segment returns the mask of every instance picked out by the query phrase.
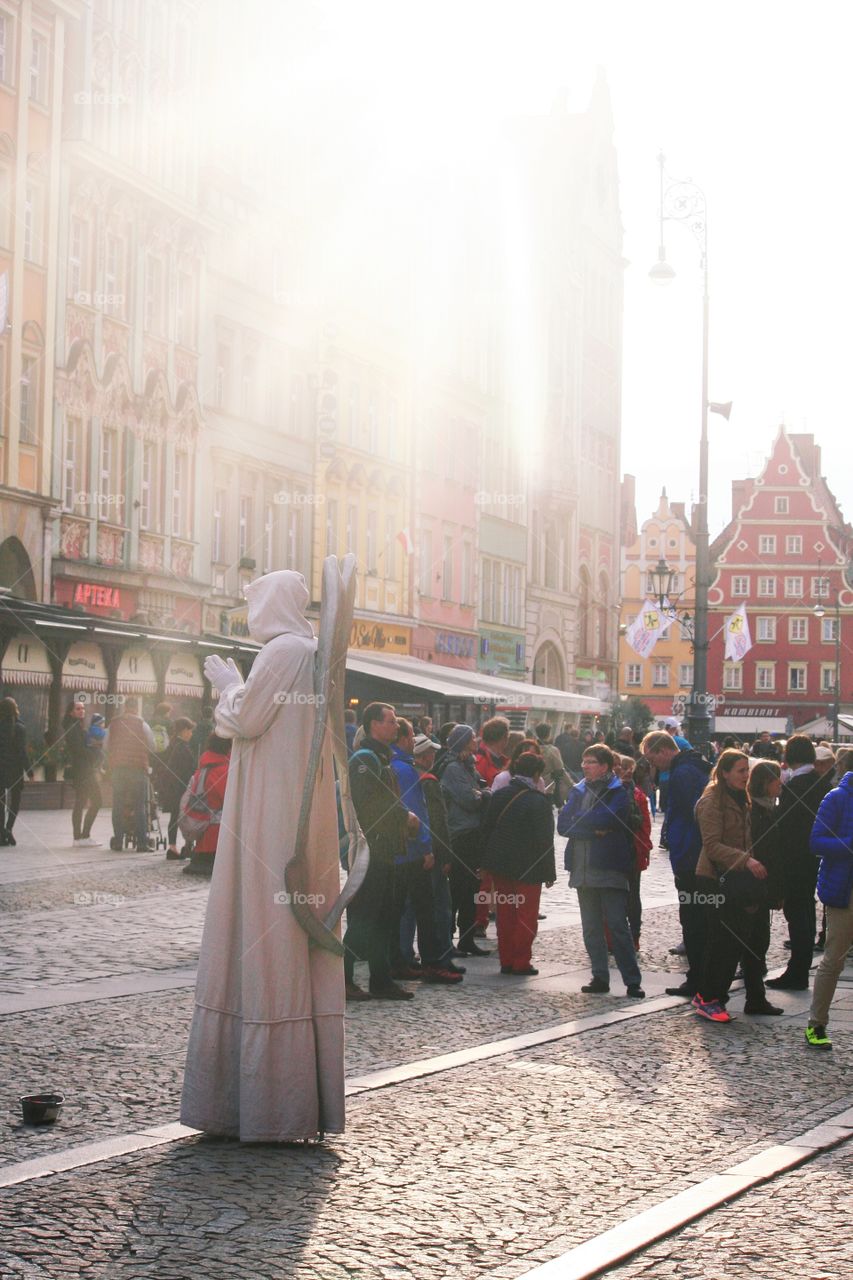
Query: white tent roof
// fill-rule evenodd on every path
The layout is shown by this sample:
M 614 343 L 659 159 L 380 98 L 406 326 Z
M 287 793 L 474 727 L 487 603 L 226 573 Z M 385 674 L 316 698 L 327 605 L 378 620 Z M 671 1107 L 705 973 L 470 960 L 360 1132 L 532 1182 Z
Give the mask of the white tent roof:
M 410 687 L 437 693 L 447 698 L 508 707 L 522 707 L 578 713 L 609 714 L 610 703 L 588 696 L 488 675 L 484 673 L 443 666 L 412 657 L 350 650 L 347 659 L 348 670 L 381 678 Z

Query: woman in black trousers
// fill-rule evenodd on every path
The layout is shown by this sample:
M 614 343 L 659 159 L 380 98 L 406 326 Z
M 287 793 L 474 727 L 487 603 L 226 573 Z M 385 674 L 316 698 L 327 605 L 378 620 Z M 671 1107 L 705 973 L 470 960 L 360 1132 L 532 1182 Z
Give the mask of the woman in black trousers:
M 17 844 L 12 830 L 18 814 L 25 776 L 32 779 L 33 773 L 29 763 L 25 730 L 19 719 L 18 704 L 10 697 L 0 699 L 0 846 Z

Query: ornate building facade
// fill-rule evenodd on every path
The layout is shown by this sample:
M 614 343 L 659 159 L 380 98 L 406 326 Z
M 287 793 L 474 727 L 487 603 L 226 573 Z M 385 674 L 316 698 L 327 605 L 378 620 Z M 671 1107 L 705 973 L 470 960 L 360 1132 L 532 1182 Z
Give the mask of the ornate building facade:
M 806 725 L 821 734 L 831 733 L 835 710 L 848 715 L 853 703 L 853 666 L 849 657 L 853 643 L 853 532 L 821 472 L 821 452 L 812 435 L 791 433 L 781 426 L 759 477 L 732 481 L 732 519 L 710 547 L 715 573 L 709 592 L 709 691 L 724 695 L 716 720 L 716 733 L 788 732 Z M 722 629 L 726 615 L 745 604 L 753 646 L 741 662 L 725 661 Z
M 664 488 L 655 512 L 637 528 L 634 500 L 633 477 L 626 476 L 623 483 L 623 544 L 622 549 L 621 622 L 626 629 L 633 623 L 646 599 L 656 602 L 657 585 L 651 574 L 662 559 L 671 571 L 669 602 L 679 616 L 691 615 L 694 603 L 695 567 L 695 546 L 683 503 L 670 502 Z M 657 717 L 675 715 L 680 719 L 684 701 L 693 687 L 693 659 L 689 629 L 675 620 L 647 659 L 641 658 L 627 643 L 623 633 L 620 638 L 619 697 L 639 697 Z

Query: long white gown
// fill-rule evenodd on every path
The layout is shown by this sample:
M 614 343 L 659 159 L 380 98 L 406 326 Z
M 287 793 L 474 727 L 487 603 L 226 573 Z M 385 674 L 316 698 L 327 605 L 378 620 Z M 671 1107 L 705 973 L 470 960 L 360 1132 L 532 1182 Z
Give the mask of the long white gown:
M 246 1142 L 298 1140 L 344 1130 L 344 988 L 342 959 L 311 944 L 285 900 L 284 869 L 293 852 L 314 721 L 313 670 L 316 642 L 304 611 L 310 597 L 301 574 L 281 570 L 256 580 L 247 589 L 250 634 L 264 645 L 247 680 L 224 691 L 216 708 L 216 733 L 234 740 L 221 826 L 203 934 L 181 1109 L 182 1123 L 212 1134 L 237 1137 Z M 306 891 L 330 906 L 339 893 L 338 837 L 331 747 L 327 738 L 311 816 Z

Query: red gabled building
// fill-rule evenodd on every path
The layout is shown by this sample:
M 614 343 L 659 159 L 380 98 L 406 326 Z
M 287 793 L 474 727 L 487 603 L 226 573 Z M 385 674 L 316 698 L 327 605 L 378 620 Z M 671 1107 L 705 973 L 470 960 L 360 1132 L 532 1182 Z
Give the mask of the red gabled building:
M 751 735 L 761 731 L 788 732 L 804 727 L 822 737 L 831 732 L 836 700 L 836 666 L 840 677 L 839 710 L 843 716 L 853 710 L 853 532 L 820 471 L 820 450 L 811 434 L 791 434 L 781 427 L 760 476 L 732 482 L 732 519 L 710 548 L 715 573 L 709 592 L 709 691 L 718 696 L 715 734 Z M 753 645 L 741 663 L 724 661 L 724 618 L 745 603 Z M 841 645 L 836 646 L 836 626 L 840 623 Z M 817 606 L 824 610 L 822 618 L 814 612 Z

